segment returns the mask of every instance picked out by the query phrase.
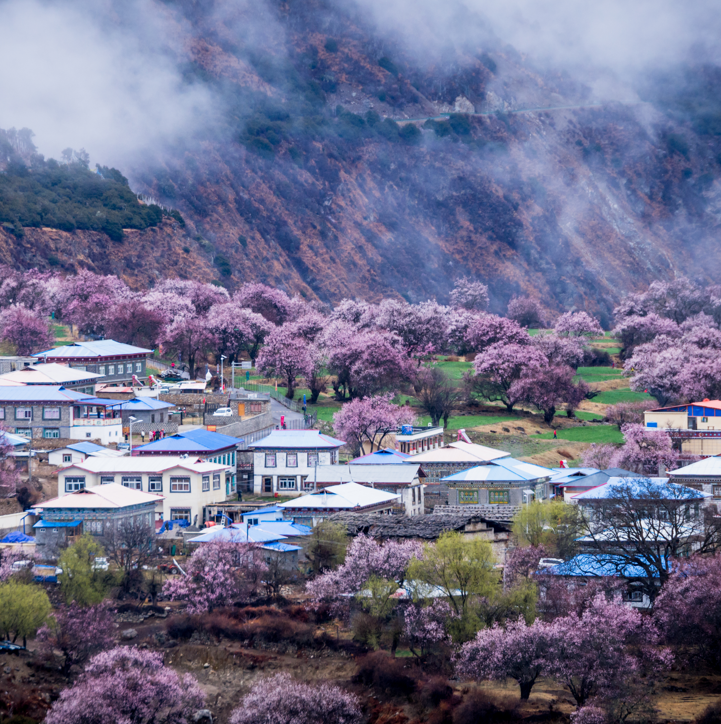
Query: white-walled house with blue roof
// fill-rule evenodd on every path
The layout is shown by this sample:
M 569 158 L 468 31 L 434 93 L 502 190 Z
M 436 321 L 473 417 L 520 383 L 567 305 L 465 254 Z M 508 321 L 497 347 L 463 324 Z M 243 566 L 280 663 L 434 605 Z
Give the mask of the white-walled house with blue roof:
M 89 441 L 83 441 L 49 451 L 48 456 L 48 464 L 58 466 L 66 466 L 71 464 L 85 461 L 89 457 L 121 457 L 127 454 L 127 451 L 108 448 Z
M 242 438 L 238 438 L 206 430 L 202 428 L 197 428 L 176 433 L 144 445 L 138 446 L 133 449 L 133 456 L 180 455 L 191 455 L 207 461 L 236 466 L 238 446 L 244 442 Z
M 544 498 L 545 486 L 553 474 L 550 469 L 509 457 L 502 457 L 443 478 L 442 482 L 448 487 L 448 505 L 506 505 L 519 506 L 535 497 Z
M 254 463 L 254 479 L 253 490 L 256 495 L 298 495 L 313 489 L 313 484 L 308 482 L 310 472 L 319 465 L 338 465 L 338 450 L 345 442 L 324 434 L 315 430 L 274 430 L 270 435 L 247 446 L 253 451 Z
M 98 383 L 105 383 L 131 381 L 134 375 L 140 380 L 147 377 L 146 367 L 147 359 L 154 352 L 152 350 L 110 340 L 99 340 L 95 341 L 76 342 L 72 344 L 54 348 L 32 355 L 41 362 L 66 364 L 73 368 L 95 373 L 99 375 Z

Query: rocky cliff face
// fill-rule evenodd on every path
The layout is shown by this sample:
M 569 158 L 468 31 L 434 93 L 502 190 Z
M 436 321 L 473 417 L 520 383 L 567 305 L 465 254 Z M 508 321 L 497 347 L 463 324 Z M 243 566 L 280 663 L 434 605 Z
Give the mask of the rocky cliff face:
M 166 2 L 163 13 L 176 36 L 189 81 L 205 83 L 217 97 L 217 112 L 204 133 L 123 170 L 135 190 L 183 213 L 186 228 L 167 218 L 159 228 L 127 232 L 123 243 L 112 242 L 99 233 L 28 229 L 22 240 L 0 230 L 0 261 L 25 266 L 84 267 L 117 274 L 133 284 L 144 285 L 161 276 L 218 279 L 231 288 L 247 280 L 257 280 L 330 303 L 345 296 L 372 299 L 398 294 L 413 302 L 432 297 L 444 301 L 457 276 L 470 275 L 488 283 L 497 312 L 516 293 L 529 293 L 550 308 L 585 308 L 606 319 L 618 297 L 655 279 L 682 274 L 711 280 L 719 270 L 718 226 L 721 218 L 720 143 L 684 117 L 648 103 L 631 106 L 594 104 L 587 90 L 561 74 L 540 73 L 511 49 L 489 40 L 473 51 L 448 51 L 421 64 L 354 16 L 317 0 L 271 6 L 267 37 L 243 38 L 243 17 L 213 12 L 214 3 Z

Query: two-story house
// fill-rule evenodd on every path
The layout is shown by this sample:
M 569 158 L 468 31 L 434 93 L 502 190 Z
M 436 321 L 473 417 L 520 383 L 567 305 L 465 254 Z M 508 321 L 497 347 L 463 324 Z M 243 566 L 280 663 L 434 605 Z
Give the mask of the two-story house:
M 122 441 L 122 427 L 120 414 L 116 407 L 117 401 L 98 398 L 59 386 L 43 385 L 22 385 L 18 386 L 0 386 L 0 423 L 16 434 L 31 438 L 46 438 L 93 439 L 105 444 Z
M 70 367 L 95 373 L 100 376 L 99 383 L 122 382 L 130 382 L 135 375 L 139 380 L 147 377 L 146 366 L 147 358 L 154 351 L 111 340 L 100 340 L 96 341 L 78 342 L 44 351 L 33 355 L 38 361 L 66 364 Z
M 249 445 L 253 452 L 254 464 L 254 493 L 260 495 L 297 495 L 313 489 L 313 483 L 308 481 L 310 473 L 316 466 L 327 465 L 336 465 L 338 461 L 338 451 L 344 442 L 314 430 L 276 430 L 266 437 Z
M 206 518 L 204 507 L 225 501 L 227 497 L 226 490 L 233 494 L 232 483 L 234 466 L 203 461 L 195 457 L 163 456 L 128 457 L 119 458 L 91 457 L 60 470 L 58 474 L 58 490 L 60 496 L 84 489 L 90 489 L 112 483 L 116 483 L 131 489 L 164 496 L 156 508 L 157 519 L 170 520 L 187 520 L 194 524 L 202 524 Z

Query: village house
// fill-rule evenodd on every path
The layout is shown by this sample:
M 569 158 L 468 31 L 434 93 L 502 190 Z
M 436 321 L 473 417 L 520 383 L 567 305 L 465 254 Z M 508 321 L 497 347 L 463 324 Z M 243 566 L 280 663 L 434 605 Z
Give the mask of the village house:
M 399 499 L 392 512 L 396 514 L 415 516 L 424 514 L 423 473 L 418 465 L 389 464 L 391 465 L 320 465 L 310 471 L 306 483 L 314 489 L 319 490 L 335 485 L 353 482 L 375 489 L 399 495 Z
M 56 466 L 65 466 L 75 463 L 83 462 L 89 457 L 107 457 L 112 458 L 126 456 L 126 451 L 108 448 L 92 442 L 84 441 L 68 445 L 65 447 L 52 450 L 48 452 L 48 464 Z
M 158 399 L 143 396 L 123 401 L 117 406 L 121 413 L 124 428 L 129 428 L 130 419 L 133 418 L 133 434 L 145 434 L 148 440 L 151 432 L 163 431 L 167 434 L 175 434 L 178 430 L 181 415 L 174 413 L 175 405 Z
M 443 447 L 444 441 L 444 432 L 443 427 L 438 426 L 434 427 L 429 424 L 427 427 L 422 427 L 410 425 L 403 425 L 399 427 L 397 431 L 386 436 L 386 442 L 388 446 L 393 446 L 402 453 L 410 455 L 416 455 L 430 450 L 434 450 Z
M 110 484 L 118 484 L 131 489 L 163 496 L 155 511 L 157 520 L 184 520 L 196 525 L 201 525 L 212 516 L 204 510 L 207 506 L 224 501 L 231 496 L 235 497 L 234 478 L 234 467 L 226 464 L 206 462 L 195 457 L 165 456 L 125 457 L 119 458 L 90 457 L 60 470 L 58 474 L 58 492 L 61 497 L 83 489 L 93 489 Z
M 704 399 L 704 401 L 647 410 L 644 414 L 645 426 L 650 429 L 656 429 L 668 432 L 676 449 L 684 453 L 706 457 L 721 454 L 721 401 Z
M 714 502 L 721 501 L 721 457 L 714 457 L 706 458 L 668 473 L 671 481 L 703 492 L 713 497 Z
M 100 340 L 96 341 L 77 342 L 37 353 L 33 357 L 44 362 L 66 364 L 73 368 L 99 374 L 99 382 L 106 384 L 111 382 L 115 383 L 130 382 L 134 376 L 141 380 L 147 377 L 146 364 L 148 356 L 152 354 L 153 350 L 142 348 L 112 340 Z
M 156 506 L 162 506 L 162 496 L 128 488 L 115 483 L 91 489 L 82 489 L 39 504 L 33 511 L 42 518 L 32 527 L 36 540 L 36 552 L 41 559 L 48 560 L 57 558 L 62 548 L 72 544 L 84 533 L 101 537 L 124 523 L 154 525 Z
M 279 505 L 284 510 L 284 517 L 291 520 L 295 523 L 313 527 L 336 513 L 347 511 L 362 512 L 371 512 L 379 514 L 390 514 L 401 497 L 396 494 L 388 493 L 351 482 L 326 488 L 322 490 L 305 495 Z
M 344 512 L 334 515 L 330 520 L 343 524 L 352 538 L 361 533 L 375 538 L 400 540 L 407 539 L 431 542 L 436 540 L 444 533 L 452 531 L 460 533 L 464 538 L 486 540 L 490 542 L 499 563 L 503 563 L 511 534 L 511 523 L 486 518 L 476 512 L 459 511 L 450 514 L 438 513 L 414 517 L 404 516 L 392 516 L 351 512 Z
M 317 466 L 338 464 L 338 449 L 346 443 L 314 430 L 276 430 L 266 437 L 247 446 L 253 451 L 254 479 L 253 491 L 257 495 L 297 495 L 309 490 L 313 490 L 313 483 L 308 481 L 309 474 Z
M 93 396 L 96 392 L 95 382 L 101 375 L 71 367 L 64 364 L 47 363 L 41 364 L 26 365 L 16 371 L 12 371 L 0 375 L 0 386 L 17 383 L 24 385 L 51 385 L 60 386 Z
M 503 457 L 442 478 L 448 489 L 448 505 L 512 505 L 517 506 L 530 501 L 536 497 L 543 498 L 545 493 L 545 485 L 551 477 L 552 471 L 546 468 L 509 457 Z
M 98 398 L 54 385 L 24 385 L 20 386 L 0 386 L 0 423 L 16 434 L 31 438 L 60 438 L 97 440 L 102 444 L 122 441 L 122 426 L 119 411 L 115 409 L 117 401 Z

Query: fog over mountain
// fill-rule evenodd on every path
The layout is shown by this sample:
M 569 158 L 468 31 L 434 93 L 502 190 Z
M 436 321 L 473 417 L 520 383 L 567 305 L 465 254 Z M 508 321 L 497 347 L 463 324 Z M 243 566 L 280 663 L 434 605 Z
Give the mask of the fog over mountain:
M 174 253 L 190 248 L 192 266 L 230 286 L 252 277 L 329 301 L 348 295 L 374 298 L 390 294 L 443 300 L 456 277 L 465 274 L 489 282 L 498 310 L 518 291 L 530 292 L 552 308 L 583 307 L 606 314 L 620 293 L 661 277 L 683 274 L 703 278 L 718 271 L 720 86 L 717 43 L 721 21 L 708 2 L 686 7 L 670 2 L 612 2 L 585 6 L 568 1 L 452 2 L 363 0 L 255 3 L 187 0 L 76 1 L 1 0 L 0 128 L 31 128 L 39 153 L 59 159 L 64 148 L 86 149 L 93 165 L 115 166 L 130 179 L 132 188 L 183 214 L 187 226 L 162 231 Z M 36 259 L 5 231 L 0 255 L 15 265 L 42 264 L 44 244 L 69 269 L 84 265 L 140 280 L 188 273 L 164 253 L 141 255 L 124 241 L 102 256 L 92 251 L 101 242 L 65 229 L 51 241 L 39 223 L 28 232 L 39 251 Z M 81 240 L 84 253 L 76 260 L 71 251 Z M 403 119 L 418 119 L 415 133 Z M 461 112 L 447 121 L 438 114 Z

